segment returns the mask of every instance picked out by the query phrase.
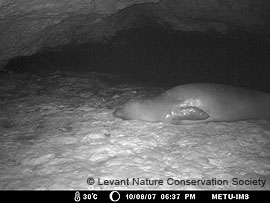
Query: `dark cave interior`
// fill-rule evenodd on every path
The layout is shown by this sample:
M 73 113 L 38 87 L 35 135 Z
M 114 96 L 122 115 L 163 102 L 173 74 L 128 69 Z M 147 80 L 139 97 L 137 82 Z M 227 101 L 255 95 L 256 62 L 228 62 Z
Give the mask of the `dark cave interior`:
M 251 36 L 238 35 L 235 33 L 228 35 L 224 35 L 216 33 L 188 32 L 180 31 L 152 26 L 122 30 L 115 36 L 104 43 L 90 42 L 86 44 L 74 45 L 76 43 L 71 43 L 65 46 L 44 50 L 30 56 L 21 56 L 11 59 L 6 66 L 6 70 L 11 70 L 12 72 L 23 73 L 27 72 L 31 73 L 42 72 L 46 73 L 57 70 L 64 71 L 86 71 L 122 74 L 126 82 L 145 83 L 157 86 L 166 86 L 170 87 L 185 83 L 202 82 L 209 82 L 229 84 L 270 92 L 270 86 L 269 82 L 270 74 L 270 48 L 261 41 Z

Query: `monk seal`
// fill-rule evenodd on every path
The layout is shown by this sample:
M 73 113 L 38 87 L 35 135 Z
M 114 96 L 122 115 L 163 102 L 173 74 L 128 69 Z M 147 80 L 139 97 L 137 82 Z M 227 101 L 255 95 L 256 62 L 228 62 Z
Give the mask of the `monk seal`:
M 194 83 L 181 85 L 168 90 L 160 95 L 159 96 L 147 99 L 133 99 L 116 109 L 113 114 L 116 117 L 126 120 L 140 120 L 150 122 L 165 122 L 175 124 L 188 124 L 204 122 L 211 122 L 232 121 L 256 119 L 270 119 L 270 94 L 265 93 L 240 87 L 235 87 L 221 84 L 203 83 Z

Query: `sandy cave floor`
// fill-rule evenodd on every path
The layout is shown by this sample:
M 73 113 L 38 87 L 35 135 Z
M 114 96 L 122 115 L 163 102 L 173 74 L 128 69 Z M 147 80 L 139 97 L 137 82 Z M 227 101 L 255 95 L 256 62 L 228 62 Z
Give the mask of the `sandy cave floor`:
M 112 83 L 117 79 L 112 76 L 93 73 L 86 74 L 66 75 L 56 74 L 46 78 L 29 76 L 22 77 L 8 76 L 0 76 L 0 189 L 91 189 L 174 189 L 178 190 L 201 189 L 229 189 L 237 190 L 242 189 L 270 190 L 270 121 L 248 121 L 213 123 L 178 126 L 161 123 L 150 123 L 138 121 L 125 121 L 113 117 L 112 112 L 116 106 L 130 98 L 154 93 L 157 89 L 149 90 L 140 86 Z M 94 185 L 86 184 L 91 176 L 95 181 Z M 155 180 L 161 180 L 162 184 L 152 184 Z

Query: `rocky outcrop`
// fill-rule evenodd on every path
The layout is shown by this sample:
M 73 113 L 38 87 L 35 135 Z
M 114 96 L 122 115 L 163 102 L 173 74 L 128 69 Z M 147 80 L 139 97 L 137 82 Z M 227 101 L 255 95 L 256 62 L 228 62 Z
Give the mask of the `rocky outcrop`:
M 219 32 L 225 34 L 236 29 L 263 38 L 268 38 L 270 35 L 270 2 L 267 0 L 240 0 L 236 1 L 224 0 L 119 0 L 63 0 L 59 1 L 53 0 L 26 0 L 22 1 L 12 0 L 2 0 L 0 4 L 0 70 L 10 58 L 22 55 L 30 55 L 43 49 L 55 47 L 57 49 L 67 44 L 80 44 L 92 40 L 102 42 L 108 40 L 120 30 L 138 26 L 144 26 L 148 23 L 156 23 L 171 29 L 188 31 L 192 30 L 206 32 Z

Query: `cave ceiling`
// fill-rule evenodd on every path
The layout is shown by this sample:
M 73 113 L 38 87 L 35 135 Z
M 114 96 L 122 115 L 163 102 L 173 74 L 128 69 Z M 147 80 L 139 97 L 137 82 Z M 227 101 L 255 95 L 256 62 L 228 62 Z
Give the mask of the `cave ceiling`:
M 158 25 L 171 29 L 185 31 L 213 32 L 220 33 L 225 35 L 235 30 L 239 30 L 259 38 L 268 41 L 270 34 L 270 0 L 239 0 L 235 1 L 227 0 L 75 0 L 1 0 L 0 5 L 0 69 L 2 69 L 9 59 L 19 56 L 26 56 L 31 55 L 43 49 L 62 47 L 68 44 L 81 44 L 90 41 L 104 42 L 109 40 L 119 31 L 136 27 L 145 26 L 152 23 Z

